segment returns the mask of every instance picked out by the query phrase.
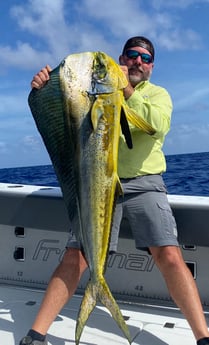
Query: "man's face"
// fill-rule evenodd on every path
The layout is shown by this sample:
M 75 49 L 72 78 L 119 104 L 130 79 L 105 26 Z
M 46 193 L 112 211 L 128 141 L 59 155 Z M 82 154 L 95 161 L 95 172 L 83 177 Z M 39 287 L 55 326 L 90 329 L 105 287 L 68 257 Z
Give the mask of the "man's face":
M 128 69 L 129 78 L 130 82 L 133 87 L 137 85 L 139 82 L 147 80 L 150 78 L 154 64 L 151 58 L 151 62 L 150 63 L 147 54 L 151 57 L 150 53 L 147 49 L 137 46 L 136 47 L 132 47 L 126 50 L 125 54 L 120 56 L 119 60 L 121 65 L 126 65 Z M 137 51 L 141 54 L 146 54 L 144 57 L 139 55 L 137 57 Z

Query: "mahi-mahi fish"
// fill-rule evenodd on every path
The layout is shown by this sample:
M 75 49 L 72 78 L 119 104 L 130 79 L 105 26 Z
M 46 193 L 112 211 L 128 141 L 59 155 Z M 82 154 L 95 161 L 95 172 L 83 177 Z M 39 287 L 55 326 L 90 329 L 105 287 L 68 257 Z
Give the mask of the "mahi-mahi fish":
M 127 85 L 127 79 L 117 63 L 110 57 L 102 52 L 87 52 L 67 56 L 50 74 L 50 78 L 44 87 L 38 90 L 34 88 L 29 94 L 29 105 L 37 127 L 42 137 L 50 157 L 62 191 L 63 197 L 68 213 L 70 222 L 77 238 L 81 243 L 83 252 L 90 271 L 90 278 L 84 293 L 76 323 L 75 340 L 78 345 L 84 327 L 97 302 L 101 302 L 108 309 L 130 343 L 131 337 L 127 326 L 117 303 L 112 295 L 104 277 L 115 202 L 122 190 L 117 172 L 118 148 L 121 129 L 126 138 L 127 144 L 131 149 L 132 143 L 128 125 L 128 121 L 149 134 L 153 134 L 154 130 L 145 121 L 141 119 L 130 109 L 126 105 L 123 95 L 123 90 Z

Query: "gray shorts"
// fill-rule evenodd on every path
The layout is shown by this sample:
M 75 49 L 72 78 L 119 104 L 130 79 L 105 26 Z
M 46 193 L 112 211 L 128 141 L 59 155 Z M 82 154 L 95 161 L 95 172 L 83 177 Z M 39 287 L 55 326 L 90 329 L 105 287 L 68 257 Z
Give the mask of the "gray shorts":
M 134 238 L 136 248 L 146 250 L 150 247 L 166 246 L 168 245 L 179 246 L 177 238 L 177 228 L 175 220 L 167 198 L 166 189 L 161 175 L 147 175 L 149 176 L 138 177 L 134 179 L 120 179 L 124 190 L 124 195 L 118 199 L 114 215 L 110 243 L 110 252 L 117 252 L 118 239 L 121 221 L 124 216 L 129 223 L 133 238 Z M 73 231 L 70 231 L 70 236 L 66 248 L 77 248 L 81 249 L 80 243 L 77 242 Z

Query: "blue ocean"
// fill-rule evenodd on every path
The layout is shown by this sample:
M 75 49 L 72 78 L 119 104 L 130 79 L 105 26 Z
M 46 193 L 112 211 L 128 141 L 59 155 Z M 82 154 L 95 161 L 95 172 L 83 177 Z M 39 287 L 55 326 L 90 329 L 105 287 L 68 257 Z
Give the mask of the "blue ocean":
M 189 195 L 204 196 L 209 196 L 209 152 L 205 152 L 201 153 L 184 154 L 172 155 L 166 155 L 167 167 L 167 171 L 164 175 L 164 178 L 169 194 Z M 0 169 L 0 183 L 29 184 L 43 186 L 58 186 L 57 179 L 53 169 L 52 165 L 44 165 L 40 166 L 21 167 Z

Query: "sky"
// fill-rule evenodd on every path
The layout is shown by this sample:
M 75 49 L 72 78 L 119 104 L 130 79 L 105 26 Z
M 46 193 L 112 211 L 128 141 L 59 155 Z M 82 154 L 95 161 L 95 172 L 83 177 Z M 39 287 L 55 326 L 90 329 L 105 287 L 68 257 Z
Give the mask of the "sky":
M 30 83 L 34 75 L 48 63 L 53 69 L 69 54 L 80 52 L 101 50 L 110 55 L 117 61 L 126 40 L 132 36 L 141 35 L 148 37 L 153 43 L 156 51 L 155 64 L 151 80 L 154 83 L 166 88 L 173 100 L 173 110 L 171 128 L 164 145 L 164 151 L 166 155 L 209 151 L 209 21 L 208 17 L 209 9 L 209 0 L 145 0 L 81 0 L 77 1 L 71 0 L 0 0 L 0 153 L 0 168 L 41 165 L 50 164 L 50 160 L 31 114 L 28 104 L 28 97 L 30 90 Z

